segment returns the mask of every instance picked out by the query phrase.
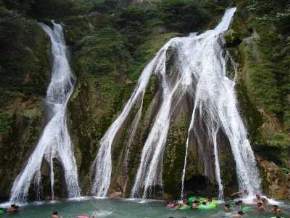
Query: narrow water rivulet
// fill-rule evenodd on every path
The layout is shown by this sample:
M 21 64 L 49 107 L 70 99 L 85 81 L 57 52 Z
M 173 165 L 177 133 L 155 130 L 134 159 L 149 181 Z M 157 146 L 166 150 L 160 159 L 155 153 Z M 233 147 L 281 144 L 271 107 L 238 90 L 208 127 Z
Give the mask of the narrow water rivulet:
M 50 165 L 50 176 L 51 198 L 53 201 L 54 197 L 54 160 L 58 160 L 60 162 L 63 169 L 66 185 L 68 197 L 71 198 L 80 196 L 80 189 L 78 183 L 78 178 L 77 167 L 73 151 L 73 147 L 68 130 L 66 113 L 67 111 L 67 104 L 74 88 L 74 79 L 67 56 L 67 49 L 64 38 L 62 26 L 52 21 L 52 28 L 45 24 L 39 24 L 49 37 L 51 42 L 52 62 L 51 80 L 48 87 L 45 101 L 48 114 L 48 121 L 36 146 L 33 152 L 29 158 L 25 166 L 15 180 L 11 192 L 10 202 L 24 202 L 27 198 L 30 187 L 34 182 L 38 191 L 41 184 L 41 167 L 44 160 Z
M 185 147 L 186 151 L 183 170 L 181 174 L 181 196 L 183 198 L 189 148 L 192 144 L 192 137 L 197 142 L 197 146 L 202 150 L 204 145 L 200 139 L 199 128 L 199 123 L 203 123 L 206 127 L 203 136 L 207 141 L 214 156 L 214 167 L 215 179 L 218 186 L 219 198 L 223 198 L 223 187 L 219 156 L 220 146 L 216 137 L 221 131 L 229 143 L 236 166 L 236 172 L 240 190 L 247 190 L 251 195 L 260 191 L 260 179 L 254 155 L 247 137 L 247 131 L 239 113 L 235 91 L 235 82 L 227 76 L 226 57 L 224 49 L 223 33 L 228 30 L 235 13 L 235 7 L 226 11 L 220 23 L 213 29 L 200 34 L 190 34 L 189 36 L 173 38 L 166 43 L 144 69 L 132 94 L 121 113 L 109 128 L 101 140 L 99 150 L 93 166 L 94 178 L 92 193 L 96 193 L 100 197 L 105 197 L 110 189 L 112 169 L 112 150 L 119 131 L 121 131 L 130 114 L 134 113 L 141 113 L 133 108 L 138 108 L 142 110 L 143 98 L 151 76 L 157 75 L 161 92 L 161 100 L 143 147 L 139 163 L 131 192 L 131 197 L 138 198 L 151 198 L 154 187 L 163 187 L 163 160 L 168 134 L 175 110 L 188 95 L 193 102 Z M 169 65 L 168 59 L 174 52 L 174 69 Z M 131 131 L 130 138 L 135 136 L 136 131 Z M 204 166 L 209 165 L 204 157 Z M 204 173 L 207 174 L 207 166 Z M 132 116 L 138 117 L 138 114 Z

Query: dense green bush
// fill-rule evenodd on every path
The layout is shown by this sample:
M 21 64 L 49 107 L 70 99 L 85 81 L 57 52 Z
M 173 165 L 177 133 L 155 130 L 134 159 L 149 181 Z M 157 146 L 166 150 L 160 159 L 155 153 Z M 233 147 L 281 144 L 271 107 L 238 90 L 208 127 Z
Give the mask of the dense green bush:
M 10 127 L 11 123 L 11 119 L 12 120 L 10 115 L 7 113 L 0 112 L 0 133 L 4 133 L 8 131 Z
M 290 3 L 289 6 L 288 10 L 284 13 L 277 13 L 276 15 L 276 19 L 275 23 L 277 26 L 278 31 L 281 33 L 286 35 L 290 35 Z
M 210 16 L 207 11 L 194 1 L 182 0 L 165 0 L 161 2 L 159 7 L 160 9 L 161 19 L 162 19 L 167 28 L 171 30 L 185 33 L 198 31 L 205 27 L 210 20 Z
M 124 2 L 126 1 L 110 0 L 99 0 L 97 1 L 93 1 L 94 3 L 93 10 L 96 11 L 103 13 L 109 13 L 107 14 L 114 13 L 122 8 L 122 5 L 123 7 L 125 3 Z
M 4 4 L 8 9 L 13 9 L 19 11 L 17 12 L 25 13 L 31 9 L 32 0 L 2 0 L 4 1 L 0 3 Z
M 252 11 L 253 11 L 258 15 L 263 15 L 267 14 L 268 15 L 273 14 L 271 15 L 275 14 L 276 11 L 280 11 L 285 9 L 288 5 L 289 4 L 289 0 L 275 0 L 277 1 L 269 0 L 254 0 L 250 1 L 247 1 L 249 5 L 248 8 Z
M 94 74 L 106 74 L 118 71 L 119 72 L 124 72 L 129 59 L 129 55 L 124 43 L 121 33 L 120 35 L 117 31 L 110 27 L 106 27 L 99 30 L 94 34 L 89 35 L 84 37 L 77 46 L 79 49 L 76 54 L 77 59 L 76 61 L 77 69 L 81 69 L 81 71 Z
M 131 49 L 134 49 L 134 47 L 142 42 L 145 31 L 146 33 L 145 24 L 145 15 L 144 10 L 141 9 L 137 7 L 132 6 L 128 8 L 121 11 L 116 20 L 116 25 L 122 34 L 126 36 L 128 40 L 128 44 Z
M 89 11 L 93 5 L 92 1 L 88 0 L 32 0 L 3 0 L 7 8 L 15 10 L 22 14 L 38 18 L 58 18 L 83 13 Z
M 280 148 L 289 147 L 290 112 L 289 103 L 290 84 L 289 69 L 290 60 L 289 55 L 290 49 L 289 32 L 290 4 L 283 0 L 279 1 L 261 0 L 246 1 L 242 0 L 236 0 L 239 9 L 236 13 L 234 23 L 232 26 L 237 33 L 239 38 L 243 39 L 243 43 L 239 47 L 241 60 L 239 62 L 243 69 L 241 77 L 244 82 L 245 93 L 241 92 L 241 87 L 237 86 L 239 97 L 239 102 L 241 106 L 243 114 L 246 118 L 248 128 L 251 140 L 255 144 L 263 144 L 267 146 L 276 146 Z M 261 121 L 256 120 L 258 113 L 254 113 L 254 111 L 260 112 Z M 247 94 L 250 101 L 241 101 Z M 253 106 L 253 111 L 248 110 Z M 282 160 L 287 158 L 279 157 Z
M 115 19 L 115 26 L 127 39 L 127 45 L 131 53 L 135 51 L 137 46 L 141 44 L 145 39 L 146 36 L 150 33 L 151 29 L 148 25 L 147 25 L 150 19 L 157 16 L 154 10 L 147 10 L 143 7 L 134 6 L 130 6 L 127 8 L 122 9 L 116 16 Z
M 12 91 L 20 91 L 27 94 L 37 94 L 44 95 L 47 81 L 47 76 L 49 72 L 48 54 L 48 41 L 46 36 L 37 23 L 37 22 L 29 20 L 10 11 L 1 10 L 0 13 L 0 68 L 0 87 Z

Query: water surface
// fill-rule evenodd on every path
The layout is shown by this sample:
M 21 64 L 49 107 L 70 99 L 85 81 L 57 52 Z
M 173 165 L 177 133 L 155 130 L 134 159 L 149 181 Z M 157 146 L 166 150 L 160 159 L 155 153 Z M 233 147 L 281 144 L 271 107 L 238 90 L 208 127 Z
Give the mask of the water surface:
M 78 215 L 88 215 L 97 217 L 116 218 L 195 218 L 214 217 L 218 218 L 227 217 L 231 217 L 236 212 L 225 214 L 222 209 L 222 204 L 216 209 L 208 211 L 194 211 L 190 210 L 184 211 L 179 210 L 167 209 L 164 202 L 158 201 L 148 201 L 150 202 L 138 201 L 124 200 L 88 199 L 90 200 L 78 201 L 72 201 L 48 203 L 37 204 L 35 203 L 22 207 L 20 212 L 18 214 L 10 215 L 2 215 L 3 218 L 9 217 L 18 218 L 18 217 L 25 218 L 49 218 L 52 211 L 58 211 L 63 218 L 74 218 Z M 260 213 L 253 209 L 252 211 L 247 213 L 244 217 L 255 218 L 269 218 L 273 216 L 271 213 Z M 290 218 L 290 204 L 282 206 L 284 210 L 283 218 Z

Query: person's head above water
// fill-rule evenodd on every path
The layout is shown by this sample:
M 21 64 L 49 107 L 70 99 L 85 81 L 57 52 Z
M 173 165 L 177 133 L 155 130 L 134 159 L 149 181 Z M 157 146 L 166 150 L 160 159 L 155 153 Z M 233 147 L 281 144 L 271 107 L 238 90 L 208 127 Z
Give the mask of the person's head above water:
M 280 214 L 282 211 L 279 207 L 278 205 L 273 205 L 272 212 L 276 214 Z
M 242 211 L 238 211 L 238 214 L 242 216 L 242 215 L 246 214 Z
M 261 198 L 261 199 L 263 203 L 267 203 L 268 201 L 268 199 L 264 197 Z
M 7 212 L 10 213 L 14 213 L 18 212 L 19 207 L 17 205 L 13 204 L 12 203 L 8 209 L 7 207 Z
M 187 199 L 183 199 L 182 202 L 183 204 L 187 204 L 188 202 L 188 200 Z
M 226 212 L 230 212 L 231 208 L 230 209 L 230 204 L 226 203 L 224 206 L 224 211 Z
M 15 204 L 12 204 L 11 207 L 14 207 L 12 208 L 18 209 L 20 207 Z
M 57 211 L 53 211 L 51 215 L 51 218 L 59 218 L 58 212 Z

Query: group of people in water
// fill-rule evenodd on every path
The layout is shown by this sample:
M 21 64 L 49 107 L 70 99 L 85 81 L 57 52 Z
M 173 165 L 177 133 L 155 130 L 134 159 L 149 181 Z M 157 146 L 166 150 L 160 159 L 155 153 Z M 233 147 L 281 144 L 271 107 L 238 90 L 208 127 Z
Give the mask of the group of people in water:
M 0 208 L 0 212 L 1 210 L 3 215 L 5 213 L 8 214 L 15 214 L 19 212 L 20 208 L 18 205 L 14 204 L 11 204 L 13 205 L 9 205 L 11 206 L 7 208 Z M 62 217 L 57 211 L 53 211 L 50 216 L 50 218 L 62 218 Z M 80 215 L 75 218 L 96 218 L 94 217 L 90 217 L 86 215 Z
M 217 206 L 217 202 L 212 199 L 211 197 L 207 198 L 199 198 L 191 197 L 187 199 L 186 198 L 182 200 L 178 201 L 174 201 L 170 202 L 167 204 L 167 208 L 179 209 L 183 210 L 184 209 L 190 209 L 188 208 L 195 209 L 207 209 L 214 208 Z
M 246 205 L 241 198 L 243 194 L 247 194 L 246 191 L 242 192 L 233 193 L 230 197 L 238 197 L 238 199 L 233 199 L 226 201 L 223 207 L 224 212 L 231 215 L 232 218 L 243 218 L 246 213 L 252 211 L 250 210 L 255 210 L 260 213 L 266 212 L 274 215 L 270 218 L 282 218 L 282 212 L 281 208 L 277 205 L 270 205 L 268 199 L 258 194 L 256 196 L 253 200 L 252 204 L 256 206 L 246 206 Z M 191 197 L 178 201 L 174 201 L 168 202 L 166 206 L 167 208 L 184 210 L 182 209 L 190 209 L 194 210 L 199 209 L 204 210 L 213 209 L 217 207 L 217 201 L 212 199 L 211 197 L 207 198 L 197 197 Z
M 245 215 L 247 211 L 251 211 L 249 210 L 254 209 L 260 213 L 268 212 L 273 214 L 273 218 L 282 218 L 282 212 L 281 208 L 277 205 L 274 205 L 270 206 L 267 198 L 263 197 L 262 197 L 258 194 L 257 193 L 256 198 L 253 199 L 253 203 L 255 204 L 255 207 L 253 208 L 245 206 L 244 202 L 242 200 L 238 200 L 234 202 L 234 205 L 229 203 L 225 203 L 224 207 L 224 211 L 230 213 L 228 212 L 232 212 L 236 207 L 238 210 L 237 214 L 233 215 L 233 218 L 240 218 L 244 216 L 242 215 Z
M 270 205 L 267 198 L 257 194 L 252 203 L 255 207 L 251 206 L 251 207 L 248 206 L 241 200 L 243 195 L 248 193 L 245 191 L 243 192 L 238 192 L 231 195 L 232 199 L 230 201 L 226 201 L 223 207 L 224 212 L 229 215 L 233 218 L 243 218 L 244 215 L 252 210 L 255 210 L 261 213 L 267 212 L 273 215 L 271 218 L 282 218 L 282 209 L 277 205 Z M 196 209 L 205 210 L 213 209 L 218 207 L 218 202 L 210 197 L 206 198 L 200 197 L 195 197 L 191 196 L 193 197 L 186 198 L 182 200 L 168 202 L 166 206 L 167 208 L 183 210 L 186 209 L 198 210 Z M 4 209 L 0 209 L 3 213 L 12 214 L 19 212 L 19 205 L 12 204 L 9 208 Z M 57 211 L 53 211 L 51 214 L 51 218 L 61 218 Z M 89 216 L 85 215 L 81 215 L 76 218 L 90 218 Z
M 5 209 L 4 208 L 0 209 L 4 212 L 2 213 L 11 214 L 15 214 L 19 212 L 19 208 L 21 207 L 17 206 L 19 205 L 13 204 L 11 206 Z M 50 218 L 62 218 L 62 217 L 57 211 L 53 211 L 50 216 Z M 96 217 L 92 217 L 85 215 L 78 215 L 80 216 L 76 216 L 76 218 L 94 218 Z

